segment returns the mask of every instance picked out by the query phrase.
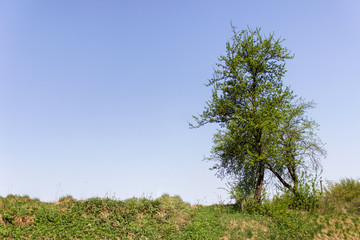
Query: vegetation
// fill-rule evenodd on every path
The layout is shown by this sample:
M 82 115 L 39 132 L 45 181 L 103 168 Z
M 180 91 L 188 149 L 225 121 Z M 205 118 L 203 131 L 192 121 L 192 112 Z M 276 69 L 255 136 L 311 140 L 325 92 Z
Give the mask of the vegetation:
M 262 35 L 259 29 L 249 29 L 238 32 L 233 26 L 233 36 L 226 46 L 226 54 L 220 57 L 213 78 L 209 80 L 208 86 L 212 86 L 212 96 L 201 115 L 195 116 L 196 124 L 190 127 L 199 127 L 209 123 L 217 123 L 221 128 L 214 136 L 214 145 L 209 159 L 216 162 L 214 168 L 221 178 L 228 177 L 232 185 L 232 191 L 236 192 L 237 200 L 243 202 L 253 198 L 255 207 L 260 204 L 266 177 L 275 178 L 288 190 L 298 197 L 302 194 L 298 187 L 301 174 L 307 171 L 316 171 L 320 168 L 319 158 L 326 153 L 315 133 L 317 124 L 306 116 L 307 111 L 313 107 L 313 103 L 304 101 L 296 97 L 290 89 L 284 85 L 282 79 L 286 72 L 285 61 L 293 57 L 287 49 L 281 46 L 283 40 L 275 38 L 274 33 L 267 36 Z
M 323 200 L 325 205 L 327 205 L 329 209 L 327 210 L 333 210 L 338 212 L 349 213 L 360 214 L 360 181 L 353 179 L 345 178 L 336 183 L 330 183 L 329 181 L 328 187 L 325 191 L 325 195 Z
M 172 197 L 166 195 L 154 200 L 143 198 L 134 198 L 122 201 L 94 198 L 82 201 L 78 201 L 69 196 L 65 197 L 54 203 L 47 203 L 24 196 L 10 195 L 4 198 L 0 198 L 0 239 L 360 239 L 360 216 L 333 211 L 329 212 L 321 212 L 319 207 L 317 211 L 300 211 L 289 207 L 291 201 L 285 196 L 276 197 L 273 201 L 264 201 L 258 213 L 244 212 L 239 209 L 237 205 L 216 204 L 211 206 L 191 205 L 183 202 L 179 196 Z

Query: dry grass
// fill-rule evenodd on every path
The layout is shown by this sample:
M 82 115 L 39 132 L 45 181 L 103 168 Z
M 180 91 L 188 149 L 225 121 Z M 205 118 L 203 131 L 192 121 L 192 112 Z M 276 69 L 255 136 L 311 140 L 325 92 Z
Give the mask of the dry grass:
M 317 219 L 317 224 L 324 226 L 320 233 L 316 234 L 314 240 L 337 240 L 341 239 L 360 240 L 360 222 L 357 217 L 352 218 L 351 215 L 344 218 L 345 215 L 340 215 L 338 217 L 332 216 L 331 220 L 329 217 L 321 216 Z M 354 221 L 359 221 L 359 224 L 355 225 Z
M 257 220 L 247 217 L 243 218 L 230 218 L 222 224 L 227 228 L 226 234 L 221 238 L 224 239 L 234 239 L 234 237 L 238 237 L 240 239 L 249 239 L 247 240 L 261 239 L 261 236 L 264 236 L 269 230 L 268 226 Z
M 32 225 L 34 223 L 35 215 L 31 216 L 24 216 L 15 218 L 15 223 L 20 226 L 28 225 Z
M 5 221 L 4 223 L 1 213 L 0 216 L 0 224 L 4 226 L 5 226 Z

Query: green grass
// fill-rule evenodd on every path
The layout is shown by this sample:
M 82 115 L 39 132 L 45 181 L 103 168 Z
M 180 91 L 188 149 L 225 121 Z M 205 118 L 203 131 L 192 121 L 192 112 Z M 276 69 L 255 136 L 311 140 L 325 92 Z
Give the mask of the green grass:
M 18 196 L 10 195 L 4 198 L 0 198 L 0 239 L 224 239 L 356 239 L 360 239 L 360 216 L 354 214 L 336 213 L 308 212 L 296 210 L 287 210 L 277 214 L 271 211 L 263 214 L 250 214 L 239 211 L 237 207 L 233 205 L 218 204 L 209 206 L 191 205 L 182 201 L 180 197 L 171 197 L 166 195 L 154 200 L 143 198 L 134 198 L 123 201 L 108 199 L 93 198 L 82 201 L 78 201 L 69 196 L 62 198 L 56 203 L 41 202 L 37 199 L 32 199 L 27 196 Z

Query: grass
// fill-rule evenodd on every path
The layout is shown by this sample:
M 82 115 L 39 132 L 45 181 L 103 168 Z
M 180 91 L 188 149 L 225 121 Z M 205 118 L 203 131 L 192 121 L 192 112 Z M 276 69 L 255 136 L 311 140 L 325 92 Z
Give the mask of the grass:
M 218 204 L 209 206 L 191 205 L 182 201 L 180 197 L 166 195 L 154 200 L 143 198 L 133 198 L 123 201 L 95 198 L 79 201 L 74 199 L 70 196 L 63 197 L 56 203 L 41 202 L 37 199 L 32 199 L 27 196 L 20 196 L 10 195 L 4 198 L 0 198 L 0 239 L 221 239 L 225 240 L 232 239 L 344 239 L 360 239 L 360 216 L 355 214 L 337 213 L 308 212 L 296 210 L 290 210 L 276 214 L 250 214 L 239 211 L 237 207 L 233 205 Z

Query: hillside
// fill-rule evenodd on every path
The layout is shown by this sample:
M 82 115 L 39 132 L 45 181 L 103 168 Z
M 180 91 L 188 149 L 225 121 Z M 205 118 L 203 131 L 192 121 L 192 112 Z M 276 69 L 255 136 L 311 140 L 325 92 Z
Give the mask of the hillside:
M 225 239 L 360 239 L 360 216 L 347 214 L 293 211 L 288 211 L 280 216 L 274 216 L 255 214 L 242 213 L 233 205 L 218 204 L 209 206 L 191 205 L 183 202 L 179 196 L 171 197 L 166 195 L 154 200 L 143 198 L 139 199 L 134 198 L 123 201 L 108 199 L 93 198 L 86 200 L 78 201 L 69 196 L 61 199 L 55 203 L 47 203 L 24 196 L 10 195 L 4 198 L 0 198 L 0 239 L 7 239 Z

